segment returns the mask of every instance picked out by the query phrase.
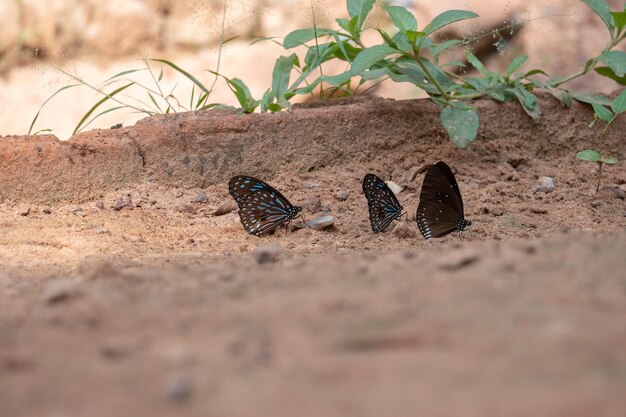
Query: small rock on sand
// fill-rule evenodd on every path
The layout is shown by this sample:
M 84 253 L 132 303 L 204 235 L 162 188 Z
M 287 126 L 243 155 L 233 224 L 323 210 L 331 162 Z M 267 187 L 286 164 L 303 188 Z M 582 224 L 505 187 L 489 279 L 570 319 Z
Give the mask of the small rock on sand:
M 537 183 L 536 190 L 538 192 L 540 192 L 549 193 L 553 191 L 555 187 L 553 179 L 549 177 L 544 176 L 539 178 Z
M 282 252 L 282 247 L 279 245 L 265 245 L 257 247 L 254 253 L 254 257 L 256 261 L 260 264 L 272 263 L 277 262 Z
M 397 237 L 405 239 L 410 238 L 414 238 L 418 236 L 418 231 L 410 227 L 404 222 L 398 222 L 394 228 L 393 229 L 393 234 Z

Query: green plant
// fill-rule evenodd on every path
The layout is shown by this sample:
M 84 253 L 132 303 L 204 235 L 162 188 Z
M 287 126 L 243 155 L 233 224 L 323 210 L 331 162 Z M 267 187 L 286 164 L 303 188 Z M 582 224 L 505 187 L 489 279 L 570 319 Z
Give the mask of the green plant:
M 465 66 L 460 62 L 441 62 L 443 53 L 453 48 L 466 46 L 469 42 L 458 39 L 437 42 L 433 34 L 450 24 L 479 16 L 471 11 L 449 10 L 437 16 L 420 30 L 414 15 L 408 10 L 399 6 L 389 6 L 385 8 L 394 26 L 393 34 L 377 27 L 382 43 L 367 47 L 360 41 L 365 22 L 374 5 L 374 0 L 347 0 L 350 19 L 337 19 L 340 30 L 320 28 L 299 29 L 287 35 L 282 45 L 287 49 L 302 45 L 307 46 L 306 59 L 299 78 L 289 87 L 270 97 L 277 99 L 277 108 L 266 106 L 270 111 L 288 107 L 287 101 L 295 94 L 308 94 L 319 85 L 325 84 L 349 91 L 354 79 L 358 79 L 357 88 L 365 83 L 389 78 L 397 82 L 409 83 L 426 92 L 434 102 L 441 106 L 441 121 L 453 142 L 463 149 L 476 137 L 479 125 L 479 116 L 471 101 L 481 97 L 489 97 L 497 101 L 517 100 L 530 117 L 537 120 L 542 112 L 534 91 L 543 90 L 553 95 L 565 106 L 570 106 L 572 98 L 591 104 L 602 105 L 608 100 L 601 96 L 576 93 L 560 87 L 565 83 L 584 75 L 592 69 L 623 84 L 626 67 L 626 52 L 612 50 L 625 36 L 626 11 L 611 12 L 604 0 L 583 0 L 604 22 L 611 35 L 610 41 L 599 55 L 587 61 L 581 70 L 567 77 L 551 77 L 540 69 L 519 71 L 529 57 L 523 56 L 514 57 L 506 72 L 502 74 L 487 69 L 469 50 L 465 51 L 466 60 L 478 71 L 478 76 L 460 77 L 448 68 Z M 306 87 L 299 86 L 314 70 L 330 59 L 342 59 L 350 66 L 345 72 L 331 76 L 321 75 L 308 83 Z M 298 57 L 293 53 L 278 71 L 283 79 L 287 79 L 290 70 L 299 67 Z M 323 38 L 329 41 L 320 44 L 317 38 Z
M 626 112 L 626 89 L 621 94 L 612 101 L 610 105 L 611 109 L 599 104 L 592 103 L 594 111 L 594 119 L 588 127 L 593 128 L 595 124 L 600 124 L 598 150 L 588 149 L 578 152 L 576 156 L 580 160 L 592 162 L 598 164 L 598 175 L 596 187 L 596 194 L 600 188 L 603 166 L 605 164 L 612 165 L 618 162 L 617 158 L 603 156 L 604 150 L 604 144 L 606 133 L 609 127 L 619 114 Z
M 394 25 L 392 30 L 367 26 L 367 20 L 377 0 L 346 0 L 349 19 L 336 18 L 338 29 L 317 27 L 314 8 L 311 2 L 312 27 L 294 30 L 283 39 L 282 46 L 289 51 L 302 46 L 306 51 L 303 57 L 294 52 L 275 60 L 271 83 L 260 98 L 253 97 L 245 82 L 238 78 L 229 78 L 219 72 L 219 59 L 216 71 L 208 71 L 216 78 L 208 89 L 194 76 L 168 60 L 143 60 L 146 67 L 117 74 L 98 86 L 93 86 L 76 76 L 71 76 L 74 83 L 55 92 L 42 106 L 62 90 L 82 85 L 97 91 L 102 97 L 77 124 L 76 133 L 103 114 L 124 108 L 150 115 L 180 110 L 201 110 L 224 106 L 217 103 L 209 103 L 208 99 L 218 79 L 223 79 L 236 98 L 243 112 L 275 112 L 290 108 L 294 96 L 319 94 L 324 97 L 355 94 L 387 79 L 400 83 L 408 83 L 426 92 L 431 99 L 441 107 L 441 122 L 454 144 L 463 149 L 476 138 L 480 122 L 478 114 L 471 101 L 485 96 L 497 101 L 518 101 L 529 116 L 536 120 L 541 116 L 541 109 L 535 92 L 545 91 L 553 95 L 566 107 L 575 99 L 595 106 L 610 106 L 610 100 L 602 95 L 584 94 L 564 89 L 564 84 L 593 70 L 616 81 L 621 85 L 626 85 L 626 52 L 613 49 L 626 37 L 626 11 L 611 11 L 604 0 L 582 0 L 604 23 L 610 34 L 610 40 L 598 55 L 588 60 L 579 71 L 566 77 L 551 76 L 541 69 L 521 70 L 528 56 L 513 57 L 505 73 L 492 72 L 468 49 L 473 39 L 452 39 L 437 41 L 436 33 L 450 24 L 479 16 L 471 11 L 449 10 L 437 16 L 429 23 L 420 28 L 413 14 L 402 6 L 383 7 Z M 157 78 L 150 67 L 149 62 L 157 62 L 172 68 L 192 83 L 190 105 L 182 106 L 171 90 L 167 95 L 160 87 L 162 71 Z M 463 62 L 445 61 L 445 53 L 454 48 L 465 48 L 466 61 L 478 71 L 476 76 L 459 76 L 453 70 L 465 66 Z M 133 72 L 150 71 L 155 87 L 143 85 L 128 78 Z M 120 99 L 118 94 L 124 91 L 127 98 L 129 91 L 137 87 L 146 91 L 148 100 L 140 100 L 130 95 L 131 102 Z M 343 71 L 329 75 L 322 67 L 331 60 L 343 63 Z M 363 40 L 364 31 L 375 31 L 381 41 L 377 45 L 366 45 Z M 126 82 L 109 92 L 104 91 L 112 82 Z M 112 101 L 114 106 L 97 113 L 98 108 Z M 515 23 L 498 30 L 513 30 Z M 38 117 L 39 111 L 31 124 L 30 134 Z M 254 42 L 265 40 L 277 41 L 273 38 L 262 38 Z M 497 31 L 480 36 L 496 36 Z M 224 30 L 223 19 L 220 57 Z

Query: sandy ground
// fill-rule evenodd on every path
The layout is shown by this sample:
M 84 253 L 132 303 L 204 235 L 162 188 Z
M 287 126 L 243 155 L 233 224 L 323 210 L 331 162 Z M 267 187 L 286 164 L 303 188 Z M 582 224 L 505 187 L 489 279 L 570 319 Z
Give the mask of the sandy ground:
M 541 102 L 547 114 L 541 124 L 531 123 L 517 106 L 480 103 L 482 123 L 479 141 L 460 152 L 437 134 L 436 112 L 425 103 L 383 101 L 374 99 L 271 116 L 225 114 L 172 116 L 143 122 L 135 128 L 88 133 L 64 145 L 8 138 L 2 150 L 24 149 L 22 183 L 12 182 L 12 170 L 0 170 L 0 179 L 23 197 L 16 199 L 5 189 L 0 218 L 0 416 L 154 416 L 189 415 L 250 416 L 264 415 L 307 416 L 623 416 L 626 387 L 626 258 L 626 172 L 622 163 L 606 169 L 602 190 L 595 195 L 594 167 L 573 159 L 574 152 L 590 140 L 584 106 L 565 111 L 549 100 Z M 307 220 L 331 214 L 335 224 L 328 230 L 299 229 L 260 238 L 245 234 L 235 211 L 216 217 L 214 211 L 230 201 L 226 185 L 229 174 L 238 170 L 265 177 L 295 204 L 303 205 Z M 413 219 L 423 175 L 418 168 L 436 156 L 444 159 L 455 169 L 472 231 L 427 242 L 420 236 Z M 409 213 L 386 234 L 372 234 L 360 182 L 365 171 L 373 171 L 404 186 L 398 197 Z M 80 178 L 85 165 L 106 173 L 119 149 L 115 137 L 145 137 L 140 147 L 145 174 L 114 175 L 135 181 L 91 199 L 79 199 L 94 192 Z M 212 154 L 240 165 L 218 163 L 198 181 L 194 158 Z M 32 187 L 45 180 L 63 184 L 43 199 Z M 619 132 L 612 132 L 607 143 L 621 160 L 625 150 Z M 550 193 L 537 191 L 538 176 L 552 175 L 556 186 Z M 53 173 L 54 164 L 68 160 L 73 162 L 62 178 Z M 281 153 L 259 154 L 269 143 L 280 144 Z M 37 167 L 45 167 L 48 177 L 32 176 Z M 77 152 L 92 142 L 91 152 Z

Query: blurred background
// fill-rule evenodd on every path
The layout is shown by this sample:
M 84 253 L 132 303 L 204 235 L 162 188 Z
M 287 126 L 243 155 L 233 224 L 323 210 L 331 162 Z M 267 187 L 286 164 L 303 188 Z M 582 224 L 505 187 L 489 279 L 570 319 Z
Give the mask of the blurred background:
M 217 70 L 226 77 L 243 79 L 257 99 L 270 85 L 274 62 L 279 56 L 290 54 L 280 44 L 285 35 L 295 29 L 316 26 L 336 28 L 335 18 L 347 17 L 345 1 L 340 0 L 39 0 L 0 0 L 0 99 L 3 104 L 0 113 L 0 135 L 26 134 L 33 118 L 45 100 L 61 87 L 80 81 L 97 87 L 114 74 L 144 66 L 143 58 L 167 59 L 195 76 L 206 86 L 213 85 L 214 77 L 208 70 Z M 512 57 L 525 54 L 531 56 L 525 68 L 542 68 L 552 76 L 573 74 L 588 59 L 598 54 L 608 39 L 608 32 L 599 19 L 580 0 L 441 0 L 437 1 L 389 0 L 379 2 L 366 25 L 392 31 L 392 25 L 382 8 L 389 4 L 405 6 L 413 11 L 421 28 L 439 13 L 451 9 L 473 10 L 481 18 L 458 23 L 437 36 L 470 40 L 468 47 L 494 70 L 506 69 Z M 67 90 L 54 97 L 44 108 L 33 131 L 48 129 L 62 139 L 68 139 L 80 119 L 100 98 L 94 90 L 84 86 Z M 181 103 L 189 103 L 192 87 L 189 81 L 173 70 L 164 67 L 163 83 Z M 582 91 L 611 93 L 618 85 L 593 73 L 564 86 Z M 399 99 L 422 97 L 420 91 L 408 84 L 383 83 L 369 91 L 382 96 Z M 131 111 L 109 113 L 95 121 L 89 128 L 108 128 L 119 123 L 126 126 L 145 116 Z M 220 78 L 209 101 L 235 105 L 237 101 Z M 363 39 L 367 45 L 380 43 L 379 35 L 373 30 Z M 132 78 L 147 85 L 154 81 L 147 71 Z M 326 75 L 346 70 L 330 66 L 324 69 Z M 623 8 L 623 1 L 609 0 L 612 9 Z M 132 101 L 140 98 L 132 93 L 125 98 Z M 151 64 L 156 74 L 160 72 L 159 64 Z M 274 40 L 255 41 L 266 36 Z M 497 34 L 487 33 L 501 27 Z M 462 50 L 453 53 L 462 56 Z

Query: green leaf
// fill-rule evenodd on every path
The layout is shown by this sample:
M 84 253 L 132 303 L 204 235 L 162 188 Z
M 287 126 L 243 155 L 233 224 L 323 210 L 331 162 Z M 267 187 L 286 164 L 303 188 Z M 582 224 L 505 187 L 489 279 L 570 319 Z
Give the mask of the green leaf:
M 449 10 L 437 16 L 424 28 L 423 32 L 429 35 L 434 32 L 450 24 L 463 20 L 478 17 L 478 14 L 470 11 L 456 10 Z
M 385 8 L 387 12 L 391 18 L 394 25 L 401 31 L 408 31 L 406 30 L 417 31 L 417 22 L 414 16 L 410 11 L 403 7 L 399 6 L 389 6 Z
M 341 28 L 348 32 L 348 33 L 354 37 L 358 36 L 357 32 L 356 27 L 358 23 L 358 16 L 355 16 L 350 19 L 344 19 L 340 18 L 336 19 L 336 21 L 340 27 Z
M 116 106 L 103 111 L 98 114 L 91 119 L 82 126 L 81 129 L 82 130 L 89 126 L 90 125 L 97 119 L 101 116 L 108 113 L 121 109 L 126 108 L 128 107 L 126 105 L 122 105 L 120 106 Z
M 583 2 L 594 11 L 595 14 L 599 16 L 611 33 L 615 27 L 613 19 L 608 4 L 603 0 L 580 0 Z
M 460 44 L 462 44 L 462 40 L 453 39 L 452 40 L 448 40 L 438 44 L 435 44 L 430 48 L 433 55 L 436 56 L 440 55 L 441 53 Z
M 572 97 L 568 91 L 563 89 L 555 88 L 546 88 L 546 91 L 556 98 L 560 103 L 562 107 L 567 108 L 571 107 L 572 103 Z
M 334 53 L 335 57 L 344 61 L 348 62 L 352 62 L 358 54 L 364 49 L 353 46 L 349 41 L 337 42 L 338 48 Z
M 613 115 L 612 111 L 601 105 L 593 102 L 591 104 L 594 110 L 595 115 L 601 120 L 605 122 L 609 122 L 613 117 Z
M 351 18 L 357 17 L 357 22 L 355 30 L 358 33 L 361 29 L 368 15 L 374 6 L 375 0 L 348 0 L 347 3 L 348 11 Z
M 335 53 L 338 49 L 337 44 L 333 42 L 329 43 L 320 44 L 316 46 L 314 45 L 309 48 L 305 57 L 305 66 L 304 70 L 309 71 L 313 70 L 321 64 L 333 58 Z
M 622 51 L 608 51 L 599 56 L 599 60 L 609 66 L 614 72 L 618 77 L 623 77 L 626 73 L 626 52 Z
M 137 72 L 144 71 L 148 69 L 149 68 L 143 68 L 139 69 L 136 69 L 126 70 L 116 74 L 112 76 L 103 82 L 102 84 L 106 84 L 110 81 L 114 79 Z
M 95 105 L 91 107 L 89 111 L 84 115 L 76 126 L 72 134 L 73 135 L 80 131 L 83 127 L 83 125 L 86 121 L 97 108 L 104 103 L 119 93 L 136 83 L 132 82 L 116 89 L 109 94 L 105 93 L 105 97 L 98 101 Z
M 284 38 L 283 43 L 283 47 L 286 49 L 290 49 L 304 44 L 312 40 L 323 36 L 332 35 L 338 32 L 328 29 L 316 28 L 309 28 L 305 29 L 299 29 L 291 32 Z
M 359 54 L 354 60 L 351 67 L 351 72 L 353 76 L 359 75 L 376 63 L 390 55 L 399 52 L 385 44 L 381 44 L 370 47 L 363 50 Z
M 210 94 L 211 92 L 196 78 L 189 73 L 170 61 L 162 59 L 150 59 L 150 61 L 160 62 L 169 66 L 175 70 L 183 75 L 199 88 L 205 93 Z
M 297 64 L 298 60 L 296 53 L 289 56 L 281 56 L 276 60 L 272 76 L 272 94 L 277 98 L 282 98 L 288 90 L 290 77 L 293 67 Z
M 465 104 L 458 102 L 453 102 L 443 109 L 440 115 L 442 123 L 453 143 L 460 148 L 466 148 L 470 142 L 476 138 L 479 125 L 479 118 L 475 109 Z
M 432 95 L 440 95 L 441 93 L 429 79 L 426 74 L 417 62 L 411 60 L 395 66 L 389 71 L 389 75 L 395 82 L 409 82 L 417 86 Z M 444 90 L 449 91 L 457 86 L 442 70 L 425 58 L 420 58 L 421 62 L 430 74 L 439 84 Z
M 418 41 L 422 41 L 425 37 L 427 35 L 423 32 L 417 31 L 407 31 L 405 32 L 407 40 L 410 44 L 416 44 L 417 42 Z
M 526 90 L 523 85 L 519 84 L 512 88 L 504 89 L 513 94 L 518 100 L 527 114 L 533 118 L 533 120 L 538 121 L 540 117 L 541 113 L 541 108 L 537 102 L 536 96 L 530 92 Z
M 57 90 L 43 102 L 33 119 L 31 123 L 28 131 L 28 135 L 31 135 L 32 133 L 33 128 L 41 112 L 46 104 L 53 98 L 58 94 L 65 90 L 82 85 L 80 84 L 70 84 L 72 85 L 67 85 L 62 87 Z M 35 133 L 35 134 L 43 131 L 52 131 L 49 129 L 45 129 L 43 130 Z
M 512 61 L 507 70 L 507 74 L 510 75 L 514 73 L 527 61 L 528 57 L 529 56 L 516 56 Z
M 480 74 L 484 76 L 488 76 L 488 72 L 489 73 L 485 67 L 475 55 L 468 50 L 466 50 L 465 53 L 466 58 L 470 64 L 476 68 L 479 72 Z
M 584 150 L 577 153 L 576 157 L 581 160 L 586 161 L 592 162 L 596 162 L 600 159 L 600 155 L 597 151 L 593 150 Z
M 622 90 L 622 92 L 613 100 L 612 104 L 612 108 L 614 113 L 618 114 L 622 113 L 626 111 L 626 90 Z
M 611 100 L 605 96 L 600 94 L 589 94 L 579 93 L 574 91 L 570 91 L 570 95 L 575 99 L 581 102 L 589 104 L 596 103 L 605 106 L 611 106 Z
M 245 112 L 249 113 L 253 112 L 258 105 L 258 101 L 253 98 L 248 88 L 245 83 L 241 80 L 237 78 L 230 79 L 226 78 L 226 80 L 231 88 L 237 99 L 239 103 Z
M 620 31 L 626 26 L 626 11 L 620 11 L 618 12 L 611 12 L 612 17 L 613 15 L 614 22 L 619 32 Z
M 626 85 L 626 75 L 621 77 L 618 77 L 613 70 L 609 67 L 595 67 L 594 69 L 597 73 L 601 75 L 612 79 L 621 85 Z
M 599 162 L 603 162 L 601 163 L 612 165 L 617 163 L 618 162 L 617 158 L 613 157 L 607 157 L 609 158 L 605 158 L 599 159 Z
M 544 71 L 540 69 L 534 69 L 525 73 L 522 78 L 525 78 L 530 76 L 540 74 L 549 77 L 549 75 Z

